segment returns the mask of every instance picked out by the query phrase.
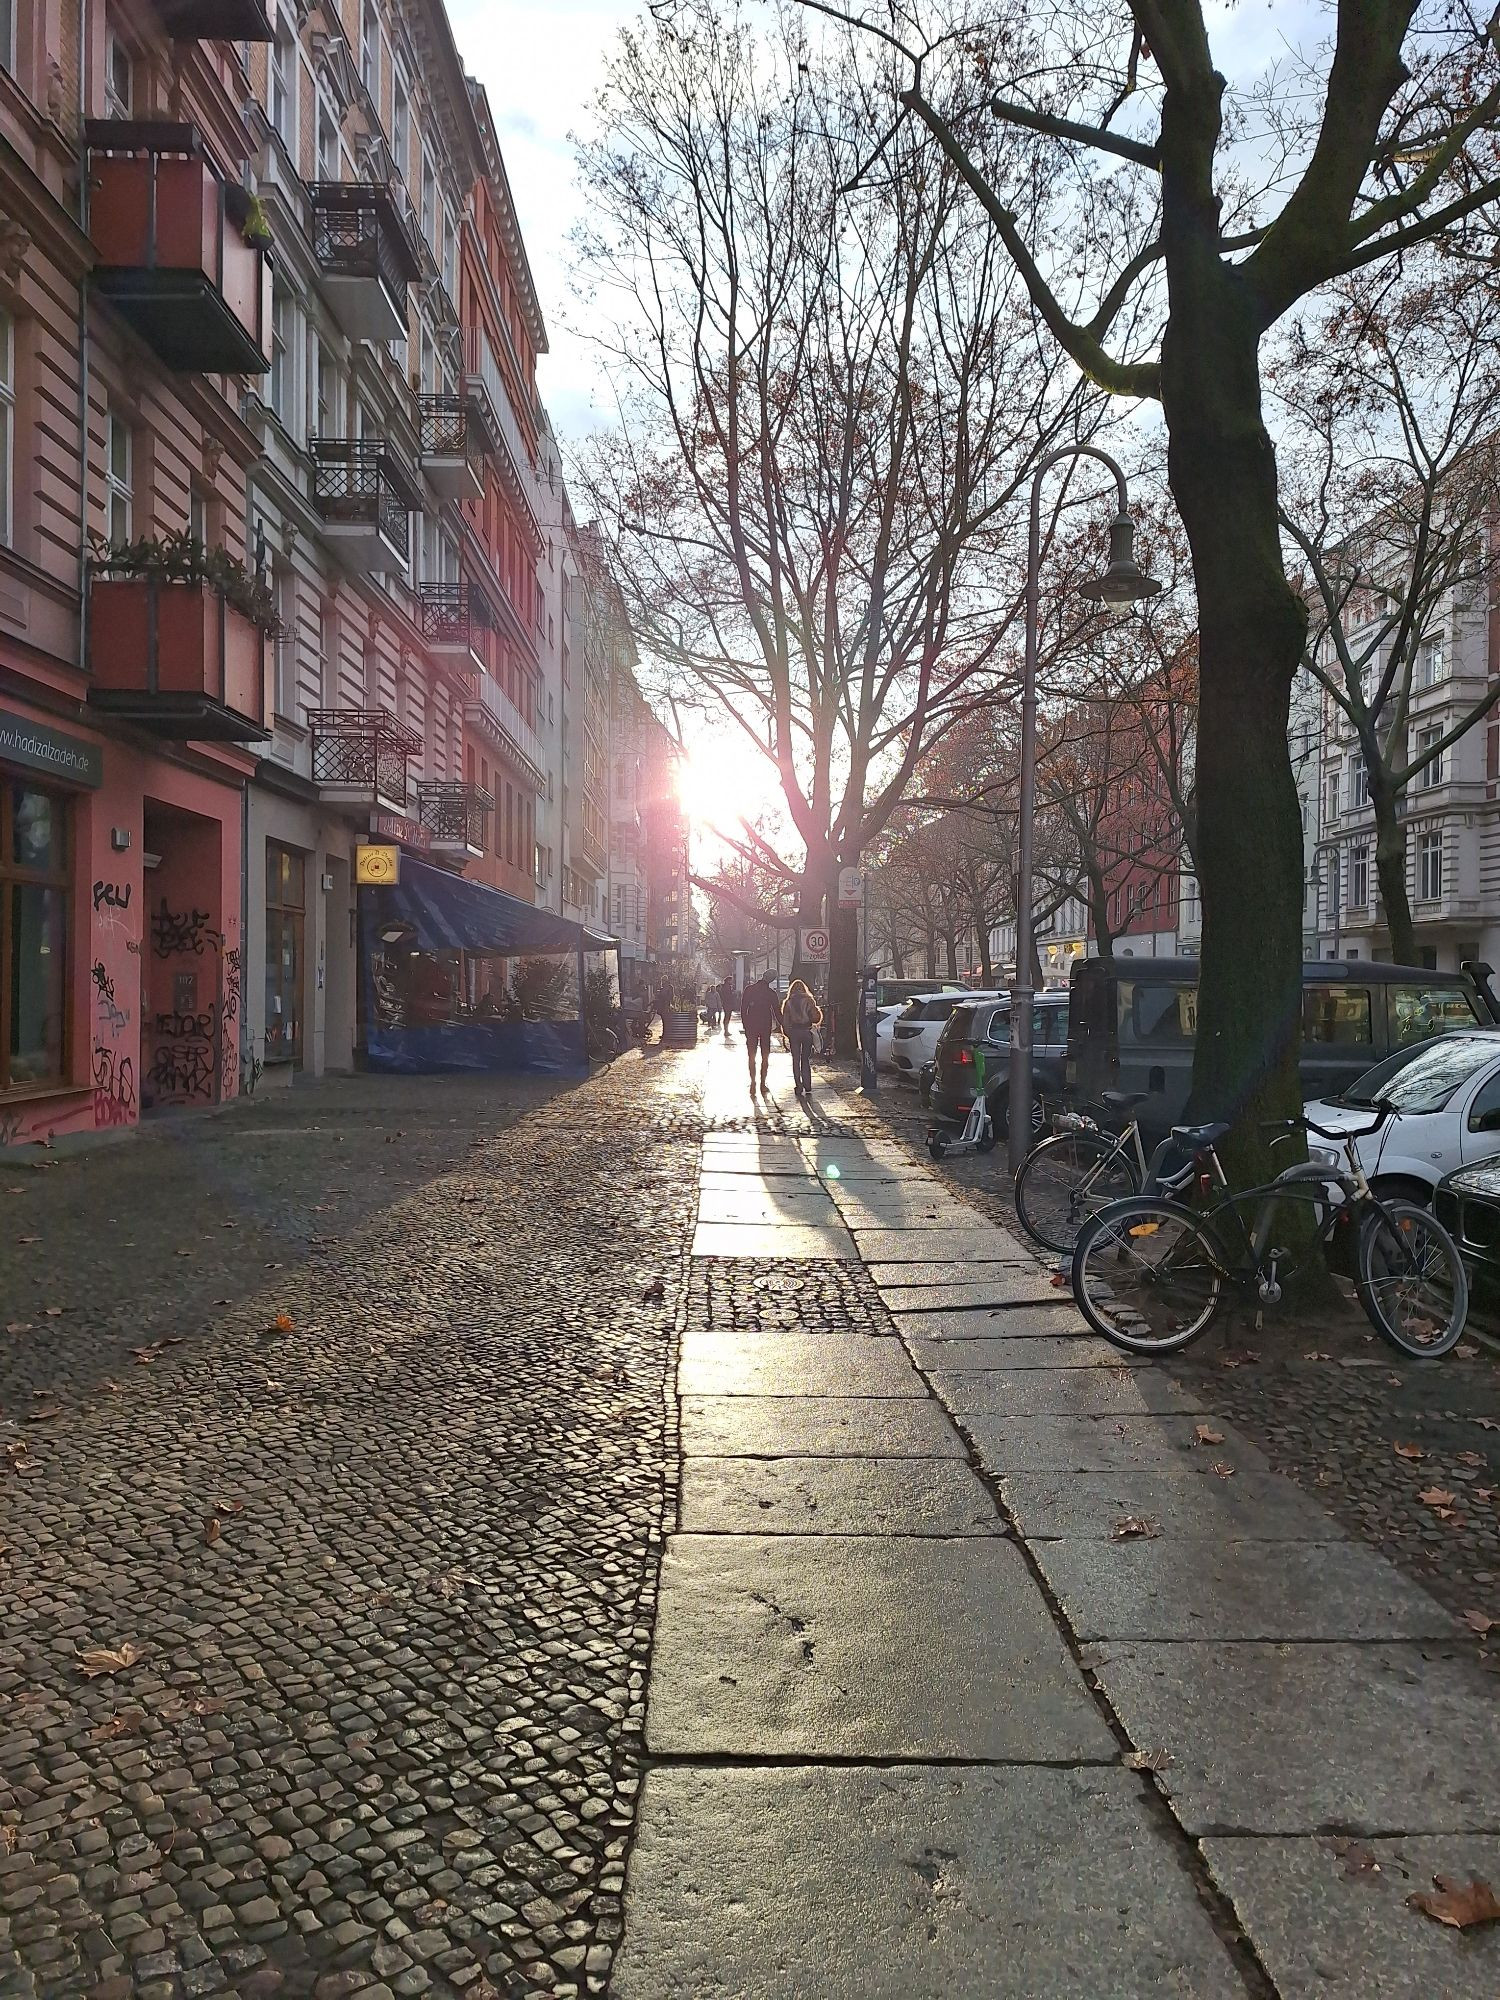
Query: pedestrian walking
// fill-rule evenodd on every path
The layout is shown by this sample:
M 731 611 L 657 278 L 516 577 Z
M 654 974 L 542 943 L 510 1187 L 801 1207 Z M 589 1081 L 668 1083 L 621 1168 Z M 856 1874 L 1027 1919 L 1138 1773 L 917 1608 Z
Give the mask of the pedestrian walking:
M 718 1027 L 721 1008 L 721 989 L 716 985 L 710 985 L 706 995 L 706 1015 L 709 1028 Z
M 824 1018 L 817 1000 L 801 979 L 793 981 L 782 1009 L 782 1021 L 786 1029 L 791 1052 L 795 1095 L 802 1099 L 811 1099 L 811 1057 L 814 1032 Z
M 759 1082 L 762 1093 L 767 1089 L 770 1038 L 773 1028 L 780 1021 L 780 1009 L 768 980 L 763 976 L 745 988 L 740 999 L 741 1020 L 744 1028 L 752 1096 L 756 1090 L 757 1052 L 759 1056 Z M 728 1017 L 726 1010 L 726 1035 Z
M 664 981 L 658 986 L 655 996 L 655 1010 L 661 1020 L 662 1036 L 665 1040 L 667 1029 L 667 1017 L 672 1008 L 673 1003 L 671 987 Z
M 731 1038 L 731 1023 L 734 1004 L 734 989 L 731 981 L 725 980 L 721 990 L 724 1037 L 727 1043 Z

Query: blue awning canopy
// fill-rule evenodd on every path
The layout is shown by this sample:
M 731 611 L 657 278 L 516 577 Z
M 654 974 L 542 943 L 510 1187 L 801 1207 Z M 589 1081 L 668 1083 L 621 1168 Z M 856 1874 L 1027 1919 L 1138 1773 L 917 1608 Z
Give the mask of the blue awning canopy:
M 374 928 L 400 923 L 410 926 L 418 949 L 504 955 L 593 952 L 617 949 L 617 940 L 557 914 L 536 908 L 496 889 L 468 881 L 445 870 L 402 855 L 400 883 L 364 889 Z

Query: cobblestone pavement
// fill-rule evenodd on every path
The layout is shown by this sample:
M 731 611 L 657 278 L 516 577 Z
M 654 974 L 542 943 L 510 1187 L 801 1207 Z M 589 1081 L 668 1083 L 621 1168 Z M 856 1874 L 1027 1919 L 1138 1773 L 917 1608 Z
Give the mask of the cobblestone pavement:
M 603 1992 L 620 1925 L 622 1873 L 638 1782 L 645 1672 L 671 1440 L 663 1388 L 683 1296 L 700 1127 L 693 1062 L 632 1054 L 586 1084 L 364 1079 L 330 1083 L 45 1167 L 0 1165 L 0 1995 L 186 2000 L 186 1995 L 559 1996 Z
M 1500 1356 L 1468 1341 L 1440 1364 L 1419 1365 L 1392 1352 L 1371 1330 L 1363 1313 L 1352 1303 L 1311 1319 L 1270 1311 L 1256 1330 L 1252 1314 L 1226 1318 L 1172 1368 L 1173 1375 L 1199 1390 L 1263 1450 L 1274 1466 L 1314 1494 L 1348 1531 L 1376 1546 L 1461 1616 L 1471 1611 L 1500 1621 Z M 1016 1228 L 1002 1152 L 947 1159 L 936 1170 L 966 1201 L 1006 1227 Z M 883 1082 L 870 1114 L 922 1156 L 927 1120 L 915 1090 Z M 1500 1673 L 1499 1623 L 1489 1662 Z M 1423 1500 L 1423 1494 L 1450 1495 L 1447 1501 Z

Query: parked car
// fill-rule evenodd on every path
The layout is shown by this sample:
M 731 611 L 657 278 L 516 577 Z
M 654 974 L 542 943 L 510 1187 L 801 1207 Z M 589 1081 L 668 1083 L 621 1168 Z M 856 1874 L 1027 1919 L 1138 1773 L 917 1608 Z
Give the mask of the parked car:
M 1437 1217 L 1457 1243 L 1470 1277 L 1471 1291 L 1480 1306 L 1492 1314 L 1500 1300 L 1500 1156 L 1486 1162 L 1464 1166 L 1445 1176 L 1436 1189 L 1433 1206 Z
M 1429 1203 L 1438 1184 L 1451 1171 L 1500 1155 L 1500 1029 L 1451 1032 L 1410 1048 L 1396 1051 L 1337 1094 L 1307 1103 L 1307 1117 L 1329 1130 L 1356 1130 L 1369 1122 L 1377 1102 L 1392 1105 L 1394 1113 L 1377 1132 L 1356 1141 L 1355 1153 L 1363 1170 L 1379 1191 Z
M 893 1014 L 881 1019 L 877 1032 L 878 1065 L 891 1069 L 908 1080 L 915 1080 L 925 1064 L 935 1059 L 936 1046 L 941 1030 L 958 1006 L 972 1001 L 1003 998 L 997 988 L 985 993 L 954 989 L 942 993 L 913 998 Z
M 955 1007 L 937 1039 L 930 1109 L 937 1121 L 962 1124 L 973 1102 L 978 1053 L 983 1055 L 986 1097 L 997 1140 L 1008 1131 L 1010 1001 L 1007 997 L 966 1000 Z M 1033 1007 L 1033 1074 L 1037 1099 L 1057 1099 L 1062 1095 L 1070 1002 L 1068 992 L 1038 994 Z
M 1198 960 L 1189 958 L 1120 958 L 1108 966 L 1099 958 L 1074 962 L 1066 1079 L 1070 1095 L 1080 1102 L 1097 1102 L 1105 1088 L 1146 1095 L 1138 1115 L 1148 1137 L 1158 1138 L 1183 1117 L 1191 1083 L 1197 1019 Z M 1308 961 L 1304 967 L 1300 1069 L 1305 1096 L 1325 1098 L 1351 1085 L 1384 1056 L 1446 1032 L 1492 1026 L 1496 1017 L 1486 992 L 1469 972 L 1440 972 L 1360 960 Z
M 959 981 L 936 978 L 924 978 L 912 979 L 879 977 L 876 983 L 876 1004 L 879 1011 L 901 1005 L 910 999 L 943 992 L 965 990 Z

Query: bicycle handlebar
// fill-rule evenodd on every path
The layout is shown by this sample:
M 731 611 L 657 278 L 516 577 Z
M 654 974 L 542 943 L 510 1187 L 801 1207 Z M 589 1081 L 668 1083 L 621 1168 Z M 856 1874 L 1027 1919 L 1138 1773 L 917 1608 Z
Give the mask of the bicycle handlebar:
M 1262 1122 L 1261 1129 L 1282 1132 L 1302 1131 L 1339 1144 L 1372 1134 L 1380 1129 L 1393 1113 L 1394 1107 L 1384 1100 L 1376 1100 L 1373 1106 L 1376 1115 L 1373 1122 L 1364 1128 L 1331 1129 L 1320 1126 L 1302 1114 L 1295 1118 Z

